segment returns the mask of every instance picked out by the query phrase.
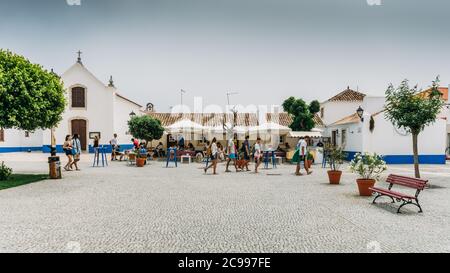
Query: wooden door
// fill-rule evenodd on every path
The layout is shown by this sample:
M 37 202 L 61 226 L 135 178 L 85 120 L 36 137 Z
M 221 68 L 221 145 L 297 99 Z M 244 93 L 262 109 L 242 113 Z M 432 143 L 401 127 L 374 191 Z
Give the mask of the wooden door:
M 85 151 L 87 150 L 87 124 L 86 120 L 72 120 L 71 124 L 72 130 L 72 135 L 78 134 L 80 137 L 80 141 L 82 150 Z
M 332 144 L 333 146 L 337 146 L 337 131 L 332 131 Z

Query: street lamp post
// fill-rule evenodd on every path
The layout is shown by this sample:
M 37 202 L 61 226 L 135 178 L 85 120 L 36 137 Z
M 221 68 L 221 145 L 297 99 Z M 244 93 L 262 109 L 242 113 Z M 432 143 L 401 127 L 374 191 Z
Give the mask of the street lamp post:
M 183 106 L 183 95 L 187 93 L 188 92 L 182 89 L 180 90 L 181 100 L 181 106 Z
M 228 92 L 227 94 L 227 98 L 228 106 L 230 106 L 230 97 L 234 95 L 238 95 L 240 93 L 236 92 Z
M 364 114 L 364 109 L 360 106 L 356 111 L 356 112 L 358 116 L 361 120 L 361 122 L 364 122 L 364 116 L 363 118 Z

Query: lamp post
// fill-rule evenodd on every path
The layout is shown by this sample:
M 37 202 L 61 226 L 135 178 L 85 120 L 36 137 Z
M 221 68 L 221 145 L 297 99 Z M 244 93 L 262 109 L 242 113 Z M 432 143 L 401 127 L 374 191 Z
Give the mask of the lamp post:
M 360 106 L 356 111 L 356 112 L 358 116 L 361 120 L 361 122 L 364 122 L 364 116 L 363 118 L 364 114 L 364 109 Z
M 137 116 L 136 115 L 136 114 L 133 110 L 129 115 L 131 119 Z
M 183 106 L 183 95 L 187 93 L 188 92 L 182 89 L 180 90 L 181 98 L 181 106 Z
M 238 95 L 240 93 L 236 92 L 228 92 L 227 94 L 227 98 L 228 106 L 230 106 L 230 97 L 234 95 Z

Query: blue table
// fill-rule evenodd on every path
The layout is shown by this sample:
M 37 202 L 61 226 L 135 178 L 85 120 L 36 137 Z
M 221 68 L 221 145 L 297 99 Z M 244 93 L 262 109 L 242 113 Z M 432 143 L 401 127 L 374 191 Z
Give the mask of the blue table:
M 101 147 L 94 148 L 94 158 L 93 167 L 99 167 L 100 165 L 100 155 L 101 157 L 102 163 L 102 167 L 108 166 L 107 151 L 107 149 L 103 146 Z
M 264 169 L 268 169 L 269 167 L 269 158 L 271 157 L 274 170 L 276 167 L 277 169 L 276 155 L 275 151 L 264 151 L 264 162 L 265 166 Z

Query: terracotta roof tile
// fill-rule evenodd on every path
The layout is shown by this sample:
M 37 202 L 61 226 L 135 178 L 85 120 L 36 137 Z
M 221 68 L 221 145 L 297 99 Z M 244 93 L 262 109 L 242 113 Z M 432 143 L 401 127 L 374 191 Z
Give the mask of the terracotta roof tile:
M 163 126 L 169 126 L 183 119 L 189 119 L 205 126 L 212 127 L 221 126 L 222 124 L 232 122 L 234 117 L 232 113 L 189 113 L 185 114 L 179 113 L 163 113 L 147 112 L 148 115 L 161 121 Z M 237 116 L 236 125 L 245 127 L 258 126 L 259 124 L 257 114 L 253 113 L 238 113 Z M 291 126 L 293 119 L 288 113 L 279 113 L 277 118 L 275 113 L 267 113 L 266 118 L 266 122 L 274 122 L 287 127 Z M 316 127 L 324 127 L 324 124 L 318 115 L 315 115 L 314 120 L 316 124 Z
M 342 125 L 351 124 L 360 122 L 360 120 L 359 116 L 358 117 L 357 113 L 356 113 L 337 121 L 329 126 L 333 126 Z
M 366 95 L 364 94 L 353 90 L 348 87 L 347 89 L 337 95 L 333 97 L 328 100 L 329 102 L 344 101 L 363 101 Z

